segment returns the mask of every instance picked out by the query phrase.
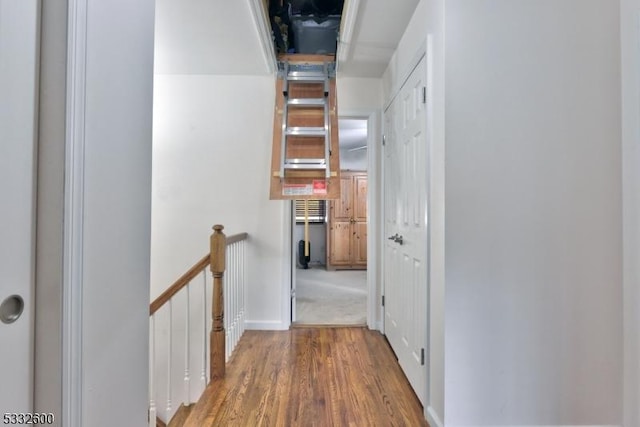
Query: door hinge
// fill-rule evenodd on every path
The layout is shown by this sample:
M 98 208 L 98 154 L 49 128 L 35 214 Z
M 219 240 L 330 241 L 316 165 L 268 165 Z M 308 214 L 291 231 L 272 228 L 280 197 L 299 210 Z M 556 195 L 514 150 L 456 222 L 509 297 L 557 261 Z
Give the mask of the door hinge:
M 290 291 L 290 296 L 291 298 L 295 298 L 296 294 L 295 289 L 292 288 Z
M 424 366 L 425 364 L 425 350 L 423 347 L 421 350 L 421 365 Z
M 382 302 L 382 305 L 384 308 L 385 304 L 385 297 L 383 294 L 381 298 Z
M 385 146 L 386 144 L 386 135 L 383 134 L 382 137 L 382 146 Z
M 427 100 L 427 90 L 426 86 L 423 86 L 422 89 L 422 103 L 425 104 L 426 104 Z

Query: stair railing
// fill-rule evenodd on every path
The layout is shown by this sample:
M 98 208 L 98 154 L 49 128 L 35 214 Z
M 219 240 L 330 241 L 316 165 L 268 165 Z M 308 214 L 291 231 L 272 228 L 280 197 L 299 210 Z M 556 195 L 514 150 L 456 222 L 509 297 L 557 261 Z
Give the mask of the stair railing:
M 247 232 L 226 237 L 222 231 L 225 227 L 216 225 L 210 239 L 210 251 L 195 264 L 150 304 L 149 427 L 167 424 L 178 408 L 173 402 L 173 397 L 181 395 L 180 404 L 187 406 L 197 401 L 210 380 L 223 378 L 225 374 L 225 365 L 245 330 L 246 275 L 246 250 Z M 174 366 L 183 361 L 182 385 L 176 384 Z M 196 385 L 192 380 L 192 359 L 197 359 L 200 372 Z M 161 388 L 165 395 L 164 405 L 159 405 L 156 397 Z M 182 352 L 176 352 L 176 345 L 183 345 Z M 207 266 L 212 273 L 213 281 L 207 273 Z M 176 353 L 184 360 L 176 362 Z M 164 329 L 157 324 L 164 320 Z M 157 379 L 162 379 L 162 386 L 157 383 Z M 161 347 L 165 352 L 156 351 Z M 191 398 L 197 394 L 197 399 Z

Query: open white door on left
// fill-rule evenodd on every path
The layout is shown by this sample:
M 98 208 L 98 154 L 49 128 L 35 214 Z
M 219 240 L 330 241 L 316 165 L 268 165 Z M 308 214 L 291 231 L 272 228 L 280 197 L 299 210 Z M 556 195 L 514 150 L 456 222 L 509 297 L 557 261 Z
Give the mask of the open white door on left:
M 2 200 L 0 212 L 0 355 L 0 417 L 7 413 L 27 413 L 33 410 L 34 297 L 35 233 L 35 205 L 38 72 L 39 10 L 39 0 L 0 0 L 0 196 Z M 18 422 L 10 419 L 1 422 Z

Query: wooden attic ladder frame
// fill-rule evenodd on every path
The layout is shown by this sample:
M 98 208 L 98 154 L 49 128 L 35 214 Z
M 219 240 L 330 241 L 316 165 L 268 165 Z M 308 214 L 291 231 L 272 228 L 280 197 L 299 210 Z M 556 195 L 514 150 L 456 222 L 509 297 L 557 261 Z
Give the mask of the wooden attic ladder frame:
M 336 84 L 335 79 L 335 58 L 331 55 L 298 55 L 281 55 L 276 86 L 276 101 L 274 121 L 270 199 L 274 200 L 335 199 L 340 197 L 340 188 Z

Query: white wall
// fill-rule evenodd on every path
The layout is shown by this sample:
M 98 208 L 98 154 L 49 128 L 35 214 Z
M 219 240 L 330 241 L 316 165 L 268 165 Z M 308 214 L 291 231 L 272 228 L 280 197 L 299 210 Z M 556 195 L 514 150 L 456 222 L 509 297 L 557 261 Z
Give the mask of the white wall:
M 640 175 L 640 26 L 640 0 L 621 0 L 622 79 L 623 155 L 623 186 L 624 220 L 623 224 L 624 268 L 624 426 L 640 426 L 640 262 Z
M 446 285 L 446 425 L 620 425 L 622 421 L 622 213 L 620 107 L 620 47 L 618 2 L 591 0 L 560 2 L 553 0 L 495 1 L 449 0 L 446 11 Z
M 135 1 L 117 0 L 107 2 L 88 0 L 86 19 L 86 59 L 76 58 L 84 66 L 86 81 L 77 81 L 81 87 L 86 82 L 85 103 L 85 122 L 70 122 L 81 127 L 81 134 L 84 139 L 83 202 L 81 290 L 82 296 L 82 426 L 146 425 L 148 401 L 148 324 L 150 228 L 151 220 L 151 160 L 154 0 Z M 82 28 L 84 18 L 81 13 L 78 17 Z M 79 131 L 74 127 L 70 131 Z
M 249 326 L 271 324 L 275 328 L 281 327 L 281 290 L 283 283 L 283 258 L 285 254 L 282 225 L 283 210 L 288 208 L 288 202 L 269 200 L 269 176 L 270 172 L 275 88 L 274 77 L 181 75 L 155 75 L 154 96 L 153 191 L 151 274 L 151 298 L 155 297 L 208 251 L 208 237 L 214 224 L 223 224 L 227 235 L 245 231 L 249 233 L 247 281 L 249 285 L 247 315 Z
M 338 74 L 337 81 L 337 96 L 338 110 L 340 117 L 344 117 L 344 112 L 363 112 L 376 111 L 380 109 L 382 101 L 381 80 L 374 78 L 363 78 L 343 77 Z
M 428 118 L 427 123 L 430 143 L 429 152 L 430 163 L 429 204 L 429 230 L 430 236 L 429 259 L 429 333 L 428 370 L 428 404 L 425 408 L 425 414 L 430 424 L 435 427 L 444 425 L 445 406 L 444 377 L 444 307 L 444 170 L 444 135 L 445 125 L 444 102 L 444 0 L 421 0 L 383 77 L 384 106 L 389 104 L 419 59 L 418 54 L 426 48 L 428 73 Z

